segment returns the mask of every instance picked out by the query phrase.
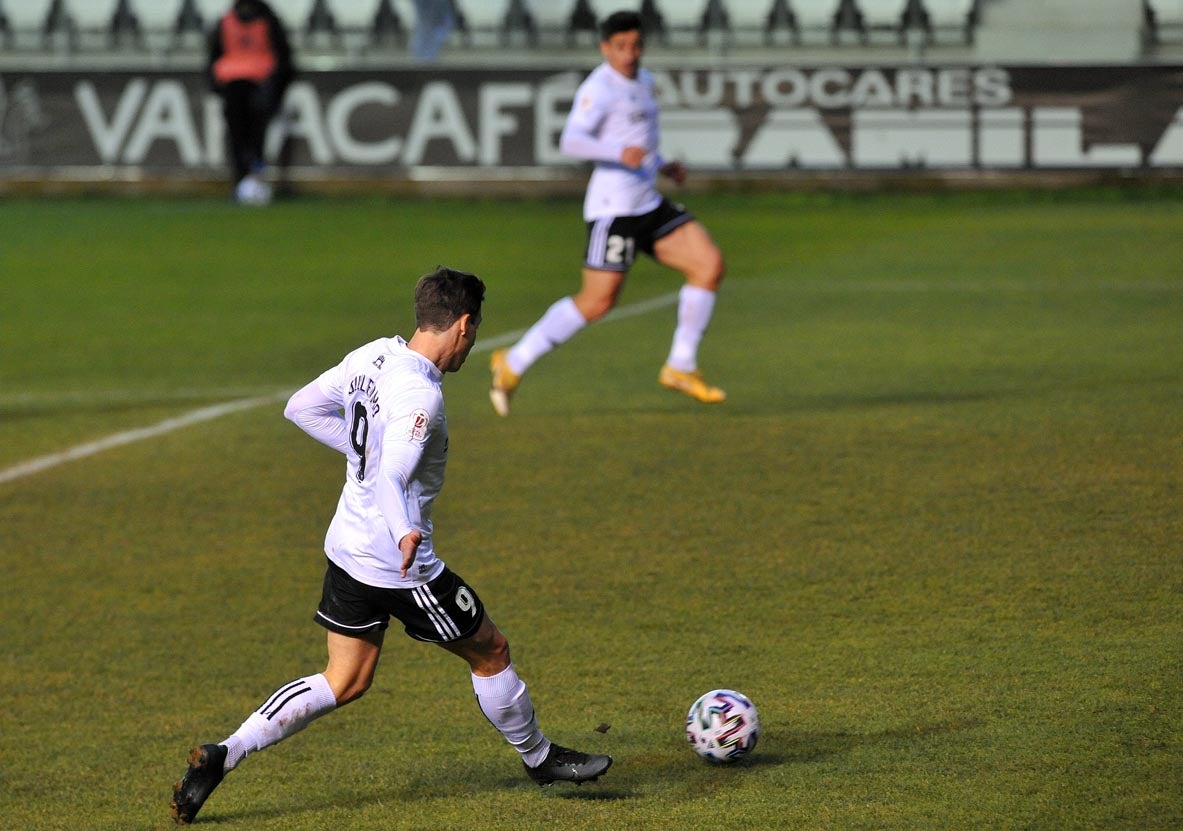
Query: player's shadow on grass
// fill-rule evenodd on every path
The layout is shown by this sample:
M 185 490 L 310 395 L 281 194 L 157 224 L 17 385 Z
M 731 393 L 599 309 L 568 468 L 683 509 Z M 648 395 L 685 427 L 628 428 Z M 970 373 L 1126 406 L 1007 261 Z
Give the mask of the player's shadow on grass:
M 607 781 L 578 786 L 559 783 L 543 790 L 521 777 L 504 775 L 503 761 L 492 761 L 474 768 L 470 766 L 466 775 L 443 781 L 434 776 L 425 777 L 412 774 L 385 787 L 357 788 L 343 785 L 323 792 L 292 792 L 282 807 L 273 806 L 212 808 L 203 812 L 199 820 L 212 826 L 316 813 L 345 806 L 356 808 L 379 804 L 395 804 L 451 796 L 461 797 L 480 792 L 503 792 L 518 789 L 541 791 L 545 798 L 597 802 L 610 802 L 637 798 L 637 794 L 629 787 Z M 725 766 L 694 759 L 691 753 L 669 766 L 669 784 L 687 785 L 686 765 L 694 765 L 698 770 L 735 774 L 743 771 L 819 761 L 846 753 L 861 746 L 930 740 L 943 735 L 976 728 L 983 722 L 979 719 L 970 718 L 929 724 L 912 725 L 870 733 L 841 732 L 831 733 L 782 731 L 768 732 L 754 753 Z M 690 780 L 700 786 L 703 778 L 691 776 Z M 697 795 L 709 795 L 709 789 Z
M 597 783 L 592 783 L 587 786 L 581 785 L 553 785 L 547 788 L 544 796 L 551 798 L 593 802 L 600 801 L 617 801 L 635 798 L 635 794 L 627 790 L 612 787 Z
M 261 805 L 213 806 L 202 811 L 198 822 L 214 827 L 222 823 L 235 827 L 249 827 L 252 821 L 272 820 L 287 817 L 292 819 L 340 808 L 361 809 L 376 805 L 396 805 L 440 798 L 463 798 L 482 793 L 499 793 L 517 790 L 526 793 L 540 792 L 542 797 L 594 801 L 632 799 L 632 792 L 618 788 L 604 789 L 604 783 L 590 783 L 585 786 L 557 783 L 547 788 L 540 788 L 524 776 L 504 776 L 504 761 L 491 761 L 483 764 L 472 763 L 464 770 L 457 770 L 455 776 L 444 780 L 437 775 L 418 775 L 411 773 L 382 787 L 359 787 L 339 782 L 325 790 L 309 791 L 294 790 L 283 795 L 283 805 Z
M 862 746 L 928 740 L 943 735 L 976 728 L 983 723 L 980 719 L 969 718 L 924 725 L 914 725 L 871 733 L 790 733 L 779 738 L 786 752 L 778 757 L 781 762 L 812 762 L 845 753 Z M 750 760 L 753 765 L 759 762 L 761 754 L 757 751 Z

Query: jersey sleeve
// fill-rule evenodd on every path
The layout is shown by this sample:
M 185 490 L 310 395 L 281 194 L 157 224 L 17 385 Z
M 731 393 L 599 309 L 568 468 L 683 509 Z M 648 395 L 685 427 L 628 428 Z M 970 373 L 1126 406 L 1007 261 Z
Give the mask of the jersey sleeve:
M 580 86 L 560 138 L 560 149 L 564 154 L 589 161 L 620 163 L 625 144 L 618 141 L 604 140 L 600 137 L 600 130 L 607 115 L 607 102 L 605 92 L 599 84 L 586 82 Z
M 285 408 L 284 415 L 306 433 L 326 445 L 342 453 L 347 453 L 350 448 L 347 423 L 341 411 L 339 386 L 334 379 L 339 373 L 338 367 L 327 371 L 292 395 Z
M 421 525 L 416 499 L 412 500 L 411 489 L 414 475 L 434 430 L 441 421 L 443 399 L 438 390 L 407 390 L 397 399 L 382 441 L 382 460 L 376 485 L 376 501 L 396 545 L 412 530 L 429 531 Z

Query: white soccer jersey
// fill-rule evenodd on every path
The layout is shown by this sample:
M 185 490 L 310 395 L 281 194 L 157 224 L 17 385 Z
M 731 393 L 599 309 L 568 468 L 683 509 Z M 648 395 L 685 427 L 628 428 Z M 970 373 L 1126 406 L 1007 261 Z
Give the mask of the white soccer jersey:
M 284 414 L 308 434 L 347 455 L 346 481 L 324 544 L 328 558 L 359 581 L 372 586 L 406 588 L 419 586 L 438 576 L 445 564 L 436 557 L 432 542 L 431 508 L 444 482 L 448 437 L 439 368 L 409 347 L 401 337 L 379 339 L 350 352 L 342 361 L 292 396 Z M 402 558 L 397 542 L 414 528 L 424 535 L 406 579 L 400 576 Z
M 642 68 L 635 79 L 628 78 L 604 63 L 591 72 L 579 87 L 560 139 L 562 153 L 596 163 L 588 184 L 584 204 L 584 218 L 588 221 L 610 216 L 629 216 L 647 213 L 657 207 L 662 198 L 656 189 L 657 173 L 664 162 L 659 153 L 659 113 L 652 74 Z M 622 151 L 629 146 L 643 147 L 646 153 L 643 163 L 637 170 L 630 169 L 620 162 Z

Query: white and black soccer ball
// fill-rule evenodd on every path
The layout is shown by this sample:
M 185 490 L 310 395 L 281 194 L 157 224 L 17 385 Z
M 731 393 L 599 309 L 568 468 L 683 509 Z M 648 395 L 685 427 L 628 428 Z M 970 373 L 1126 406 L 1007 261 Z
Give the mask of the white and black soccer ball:
M 752 701 L 740 692 L 727 689 L 715 689 L 699 697 L 690 708 L 686 718 L 686 736 L 693 750 L 704 758 L 717 762 L 731 762 L 751 752 L 757 744 L 760 728 L 757 710 Z

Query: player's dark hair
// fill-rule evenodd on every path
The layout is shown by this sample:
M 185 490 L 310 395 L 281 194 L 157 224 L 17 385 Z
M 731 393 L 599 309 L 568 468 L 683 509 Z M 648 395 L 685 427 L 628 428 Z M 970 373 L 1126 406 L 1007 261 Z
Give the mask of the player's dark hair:
M 633 11 L 618 11 L 611 14 L 603 20 L 600 26 L 600 41 L 607 41 L 614 35 L 622 32 L 635 31 L 642 31 L 642 19 L 640 13 Z
M 435 270 L 421 277 L 415 289 L 415 312 L 417 328 L 426 331 L 444 331 L 454 324 L 462 315 L 468 314 L 479 318 L 485 292 L 485 284 L 473 274 L 438 266 Z

